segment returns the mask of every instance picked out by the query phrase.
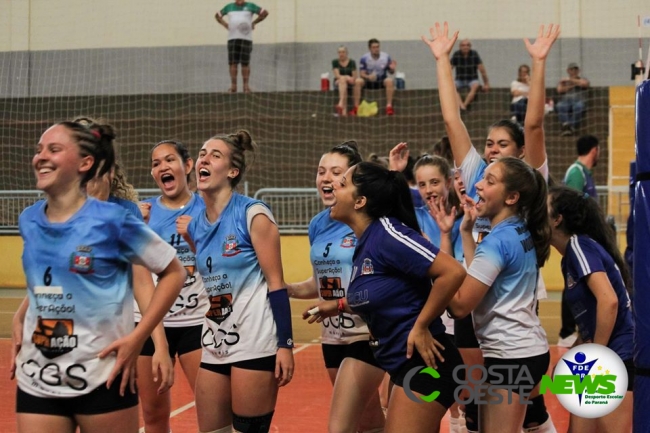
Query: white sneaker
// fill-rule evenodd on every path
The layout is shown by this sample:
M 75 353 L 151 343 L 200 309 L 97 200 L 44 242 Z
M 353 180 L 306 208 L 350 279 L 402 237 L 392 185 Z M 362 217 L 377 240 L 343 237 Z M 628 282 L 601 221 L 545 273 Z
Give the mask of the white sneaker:
M 559 338 L 557 344 L 558 347 L 569 348 L 573 347 L 577 339 L 577 335 L 578 334 L 574 333 L 564 338 Z

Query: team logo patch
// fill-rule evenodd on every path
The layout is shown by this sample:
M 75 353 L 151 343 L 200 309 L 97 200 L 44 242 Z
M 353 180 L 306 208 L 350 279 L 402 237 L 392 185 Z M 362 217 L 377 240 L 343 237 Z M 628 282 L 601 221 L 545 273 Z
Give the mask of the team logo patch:
M 343 248 L 354 248 L 356 245 L 356 238 L 352 235 L 346 235 L 342 240 L 340 246 Z
M 325 300 L 330 300 L 337 299 L 345 297 L 345 290 L 341 286 L 341 277 L 330 277 L 324 276 L 319 278 L 320 286 L 320 291 L 321 297 Z
M 235 235 L 228 235 L 223 243 L 222 256 L 227 257 L 235 256 L 241 252 L 238 246 L 237 240 Z
M 85 246 L 78 246 L 75 252 L 72 253 L 70 257 L 70 266 L 69 270 L 74 273 L 81 274 L 90 274 L 94 273 L 94 257 L 92 253 L 92 248 Z
M 363 275 L 373 274 L 374 270 L 371 259 L 367 258 L 366 257 L 363 261 L 361 273 Z
M 39 316 L 37 322 L 36 328 L 33 333 L 32 338 L 32 342 L 41 352 L 47 359 L 52 359 L 70 352 L 77 347 L 77 337 L 74 333 L 74 321 L 71 319 L 44 319 Z
M 210 307 L 205 317 L 219 324 L 223 322 L 233 311 L 232 306 L 232 294 L 229 293 L 210 297 Z
M 572 289 L 577 283 L 576 281 L 570 273 L 567 273 L 566 276 L 567 287 L 568 289 Z

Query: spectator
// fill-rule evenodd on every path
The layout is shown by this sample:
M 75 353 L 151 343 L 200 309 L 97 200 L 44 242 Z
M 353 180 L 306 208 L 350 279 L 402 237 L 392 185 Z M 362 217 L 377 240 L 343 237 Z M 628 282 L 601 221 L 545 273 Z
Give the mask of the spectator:
M 562 124 L 562 131 L 561 135 L 566 136 L 573 135 L 582 118 L 583 113 L 586 107 L 585 100 L 585 91 L 589 88 L 590 84 L 589 80 L 580 76 L 580 69 L 578 63 L 570 63 L 567 68 L 568 77 L 561 78 L 556 90 L 560 94 L 560 98 L 556 106 L 556 110 L 559 118 Z
M 530 88 L 530 67 L 524 64 L 518 68 L 518 78 L 511 83 L 511 91 L 512 99 L 511 106 L 512 120 L 522 125 L 523 125 L 528 102 L 528 95 Z
M 567 170 L 565 175 L 564 182 L 567 186 L 584 193 L 597 200 L 597 194 L 595 184 L 592 175 L 592 168 L 596 166 L 599 152 L 598 141 L 596 137 L 589 135 L 578 138 L 576 145 L 578 158 Z M 571 312 L 571 308 L 567 300 L 566 291 L 563 289 L 561 307 L 561 327 L 557 345 L 560 347 L 572 347 L 575 343 L 578 336 L 576 332 L 576 321 Z
M 579 138 L 576 143 L 576 147 L 578 155 L 577 160 L 567 169 L 564 180 L 565 185 L 585 193 L 597 200 L 598 199 L 594 180 L 592 176 L 592 169 L 597 165 L 599 154 L 599 143 L 597 137 L 590 135 L 586 135 Z
M 479 70 L 483 81 L 483 92 L 489 91 L 489 82 L 486 70 L 480 57 L 476 51 L 471 49 L 471 42 L 467 39 L 460 42 L 460 49 L 453 54 L 451 59 L 451 63 L 456 72 L 455 81 L 458 94 L 458 101 L 461 110 L 466 110 L 474 99 L 479 88 L 480 84 L 478 77 Z M 468 87 L 469 91 L 464 100 L 460 97 L 460 90 Z
M 250 93 L 249 81 L 250 73 L 250 60 L 252 49 L 252 32 L 255 28 L 256 24 L 264 20 L 268 15 L 268 11 L 260 7 L 253 3 L 242 0 L 234 0 L 236 1 L 227 5 L 220 11 L 215 16 L 216 21 L 228 30 L 228 59 L 231 82 L 231 86 L 228 91 L 230 93 L 237 93 L 237 82 L 238 64 L 241 64 L 241 69 L 244 93 Z M 228 15 L 228 21 L 223 20 L 226 15 Z M 255 13 L 257 18 L 253 20 Z
M 342 45 L 338 49 L 338 58 L 333 60 L 332 61 L 332 65 L 335 84 L 339 91 L 339 101 L 336 107 L 337 114 L 341 116 L 347 116 L 347 99 L 349 87 L 354 86 L 355 81 L 358 77 L 358 73 L 356 63 L 354 60 L 349 58 L 347 48 Z
M 392 104 L 394 89 L 394 81 L 391 75 L 395 73 L 396 67 L 396 61 L 392 59 L 387 53 L 380 51 L 380 42 L 374 38 L 368 41 L 369 52 L 365 54 L 361 57 L 359 66 L 360 78 L 355 79 L 354 95 L 354 107 L 349 115 L 355 115 L 361 99 L 361 91 L 364 86 L 370 89 L 378 89 L 385 88 L 387 104 L 385 109 L 386 115 L 393 115 L 394 111 Z

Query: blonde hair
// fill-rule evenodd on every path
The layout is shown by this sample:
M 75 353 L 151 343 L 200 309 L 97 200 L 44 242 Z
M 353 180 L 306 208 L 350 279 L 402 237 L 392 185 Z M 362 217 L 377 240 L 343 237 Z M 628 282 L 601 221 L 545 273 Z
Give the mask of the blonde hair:
M 113 178 L 111 182 L 110 195 L 137 203 L 138 201 L 138 194 L 132 184 L 127 181 L 126 176 L 119 163 L 116 162 L 114 165 L 114 169 Z

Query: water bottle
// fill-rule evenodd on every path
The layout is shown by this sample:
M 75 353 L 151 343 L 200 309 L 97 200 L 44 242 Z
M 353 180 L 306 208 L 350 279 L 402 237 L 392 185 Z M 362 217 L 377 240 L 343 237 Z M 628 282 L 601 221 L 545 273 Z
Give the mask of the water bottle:
M 396 72 L 395 77 L 395 79 L 396 89 L 400 90 L 404 90 L 405 88 L 405 74 L 402 72 Z
M 321 91 L 326 92 L 330 90 L 330 84 L 329 73 L 327 72 L 322 74 L 321 75 Z

